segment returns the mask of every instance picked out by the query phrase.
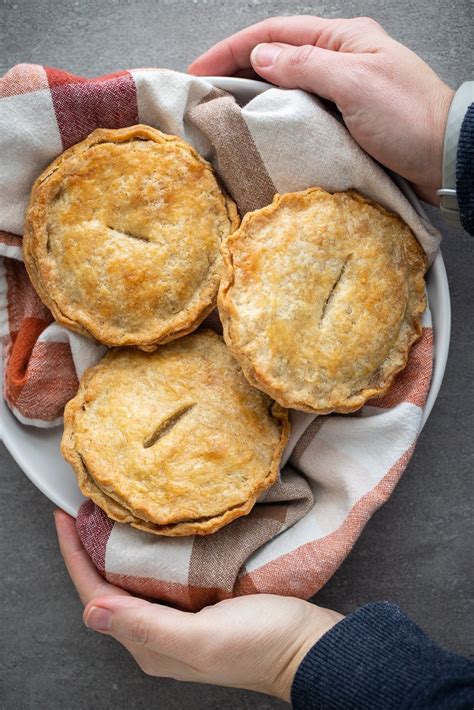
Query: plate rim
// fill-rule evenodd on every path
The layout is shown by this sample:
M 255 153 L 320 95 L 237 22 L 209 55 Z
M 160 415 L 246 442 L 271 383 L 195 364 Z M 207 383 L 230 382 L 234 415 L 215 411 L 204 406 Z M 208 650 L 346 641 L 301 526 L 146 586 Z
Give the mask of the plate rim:
M 448 356 L 451 337 L 451 306 L 449 286 L 445 265 L 440 248 L 433 263 L 427 273 L 427 281 L 431 283 L 432 296 L 437 302 L 434 311 L 429 297 L 431 314 L 433 319 L 434 347 L 433 372 L 427 399 L 424 406 L 420 427 L 420 433 L 429 417 L 439 393 L 444 377 Z M 77 511 L 76 507 L 62 498 L 57 491 L 45 482 L 44 477 L 38 475 L 29 457 L 24 457 L 19 440 L 5 428 L 5 417 L 12 418 L 17 425 L 24 428 L 30 426 L 17 419 L 5 401 L 2 388 L 2 395 L 0 403 L 0 439 L 12 457 L 28 478 L 47 498 L 70 514 L 75 516 Z M 201 78 L 210 82 L 217 88 L 221 88 L 233 94 L 241 92 L 254 97 L 269 89 L 277 88 L 265 82 L 241 78 L 209 76 Z M 399 175 L 392 175 L 395 181 L 420 216 L 430 221 L 421 203 L 411 187 Z M 0 376 L 3 383 L 3 351 L 0 363 Z M 48 427 L 41 430 L 54 432 L 58 427 Z M 437 287 L 433 291 L 433 283 Z M 427 290 L 431 290 L 428 283 Z

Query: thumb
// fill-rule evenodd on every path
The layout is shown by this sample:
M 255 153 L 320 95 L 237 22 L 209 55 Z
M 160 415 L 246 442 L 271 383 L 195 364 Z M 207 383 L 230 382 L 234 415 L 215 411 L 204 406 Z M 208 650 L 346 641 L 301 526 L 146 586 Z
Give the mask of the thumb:
M 351 69 L 357 61 L 358 56 L 325 49 L 311 45 L 296 46 L 279 43 L 264 43 L 256 46 L 252 51 L 250 58 L 253 69 L 263 78 L 277 85 L 287 88 L 300 88 L 313 93 L 337 103 L 341 94 L 351 90 L 353 83 L 351 79 Z
M 194 628 L 194 614 L 181 611 L 133 597 L 109 596 L 97 598 L 91 601 L 84 610 L 83 619 L 87 627 L 103 633 L 108 633 L 121 643 L 142 646 L 159 653 L 172 656 L 179 655 L 181 645 L 186 643 Z

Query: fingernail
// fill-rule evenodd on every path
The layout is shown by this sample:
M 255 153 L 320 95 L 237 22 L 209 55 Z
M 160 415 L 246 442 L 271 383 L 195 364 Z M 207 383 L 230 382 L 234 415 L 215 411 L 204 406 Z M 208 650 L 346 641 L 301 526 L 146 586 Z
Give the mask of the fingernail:
M 262 68 L 266 68 L 274 64 L 282 49 L 272 44 L 259 44 L 252 50 L 251 57 L 252 64 Z
M 85 625 L 89 628 L 97 631 L 104 632 L 109 631 L 111 627 L 111 623 L 112 613 L 108 610 L 104 608 L 93 606 L 89 611 L 85 619 Z

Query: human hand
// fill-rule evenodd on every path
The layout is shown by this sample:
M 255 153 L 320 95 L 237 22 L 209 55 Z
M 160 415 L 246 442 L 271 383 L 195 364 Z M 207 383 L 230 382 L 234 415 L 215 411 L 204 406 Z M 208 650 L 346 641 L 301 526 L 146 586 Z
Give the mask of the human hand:
M 195 613 L 184 612 L 137 598 L 106 582 L 98 573 L 80 542 L 73 519 L 62 511 L 56 511 L 55 520 L 61 552 L 72 580 L 85 607 L 83 618 L 88 627 L 112 636 L 128 650 L 145 673 L 155 676 L 244 688 L 274 695 L 288 701 L 295 672 L 306 654 L 322 635 L 344 617 L 338 614 L 298 599 L 268 595 L 252 595 L 224 601 Z
M 439 204 L 436 190 L 441 187 L 444 135 L 448 111 L 454 93 L 420 57 L 388 35 L 377 22 L 369 18 L 341 19 L 325 19 L 311 16 L 274 17 L 249 27 L 218 43 L 191 64 L 187 71 L 196 75 L 234 75 L 252 69 L 265 80 L 286 88 L 301 88 L 336 103 L 352 136 L 363 149 L 381 163 L 411 181 L 418 195 L 432 204 Z

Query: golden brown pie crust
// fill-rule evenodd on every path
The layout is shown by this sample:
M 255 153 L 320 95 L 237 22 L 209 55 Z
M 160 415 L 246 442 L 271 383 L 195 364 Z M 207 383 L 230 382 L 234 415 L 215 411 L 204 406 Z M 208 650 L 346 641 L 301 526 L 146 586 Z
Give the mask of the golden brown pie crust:
M 209 534 L 250 511 L 261 493 L 276 481 L 280 459 L 289 434 L 288 413 L 265 394 L 250 386 L 220 336 L 209 330 L 202 330 L 146 353 L 132 349 L 112 350 L 83 376 L 77 395 L 66 405 L 61 451 L 74 468 L 81 491 L 103 509 L 110 518 L 156 534 L 172 536 Z
M 120 129 L 98 129 L 59 156 L 35 182 L 26 216 L 23 243 L 24 260 L 31 280 L 40 297 L 59 323 L 110 346 L 136 346 L 148 350 L 194 330 L 214 307 L 222 268 L 219 242 L 238 226 L 239 220 L 235 204 L 220 188 L 209 164 L 185 141 L 144 125 Z
M 406 366 L 410 346 L 421 336 L 421 317 L 426 305 L 424 275 L 426 268 L 425 255 L 411 231 L 400 218 L 355 192 L 331 194 L 315 186 L 302 192 L 276 195 L 271 205 L 246 215 L 239 229 L 227 238 L 222 245 L 225 269 L 218 296 L 218 305 L 226 342 L 240 364 L 249 382 L 268 394 L 283 406 L 320 414 L 335 412 L 347 413 L 359 409 L 367 400 L 388 390 L 396 374 Z

